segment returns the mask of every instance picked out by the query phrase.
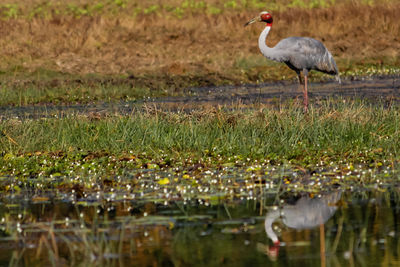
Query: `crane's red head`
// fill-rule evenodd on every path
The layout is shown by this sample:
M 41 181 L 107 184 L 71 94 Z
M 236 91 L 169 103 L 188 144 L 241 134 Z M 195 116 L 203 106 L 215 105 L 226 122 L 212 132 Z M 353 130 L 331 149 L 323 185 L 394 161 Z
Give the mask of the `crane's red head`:
M 262 12 L 261 11 L 260 16 L 262 22 L 266 22 L 267 24 L 267 26 L 272 26 L 273 20 L 272 15 L 267 12 Z
M 251 24 L 255 22 L 265 22 L 268 24 L 265 26 L 272 26 L 273 20 L 273 19 L 270 13 L 266 11 L 264 11 L 260 13 L 259 16 L 256 17 L 247 22 L 244 26 L 250 25 Z
M 268 256 L 272 261 L 276 261 L 279 255 L 280 244 L 279 241 L 276 241 L 272 247 L 268 247 L 268 251 L 267 249 L 266 253 Z

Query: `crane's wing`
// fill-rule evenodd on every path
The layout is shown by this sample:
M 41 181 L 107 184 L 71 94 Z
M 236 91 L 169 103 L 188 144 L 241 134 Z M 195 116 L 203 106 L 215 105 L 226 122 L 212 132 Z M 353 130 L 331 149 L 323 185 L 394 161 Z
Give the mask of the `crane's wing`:
M 319 41 L 315 39 L 306 37 L 290 37 L 280 41 L 275 47 L 275 48 L 285 52 L 285 63 L 295 70 L 301 70 L 305 69 L 309 70 L 314 69 L 325 73 L 332 74 L 338 74 L 338 69 L 336 64 L 331 54 L 325 46 Z

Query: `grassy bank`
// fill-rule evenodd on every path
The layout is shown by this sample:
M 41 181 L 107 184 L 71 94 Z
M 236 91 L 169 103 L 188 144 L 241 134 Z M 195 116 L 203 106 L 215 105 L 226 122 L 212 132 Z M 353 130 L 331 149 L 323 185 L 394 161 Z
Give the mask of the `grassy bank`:
M 400 32 L 397 16 L 400 10 L 399 1 L 286 1 L 272 2 L 268 5 L 259 1 L 166 1 L 162 3 L 149 1 L 89 1 L 47 2 L 32 1 L 17 1 L 0 5 L 0 22 L 2 38 L 0 42 L 0 83 L 1 105 L 57 102 L 70 103 L 114 99 L 132 99 L 150 96 L 182 93 L 183 88 L 190 86 L 249 83 L 274 80 L 295 79 L 295 73 L 283 65 L 266 60 L 258 51 L 257 38 L 263 27 L 261 23 L 248 28 L 243 27 L 243 23 L 265 9 L 273 13 L 275 23 L 267 44 L 273 45 L 283 38 L 290 36 L 309 36 L 323 41 L 334 55 L 343 76 L 382 74 L 399 74 L 399 43 L 396 39 Z M 311 79 L 320 79 L 326 77 L 313 72 Z
M 195 111 L 190 114 L 155 111 L 144 113 L 137 111 L 129 116 L 106 116 L 101 119 L 83 116 L 78 117 L 74 116 L 36 120 L 9 120 L 1 122 L 0 127 L 2 135 L 0 141 L 2 174 L 10 173 L 36 176 L 43 171 L 48 175 L 55 173 L 64 173 L 81 169 L 74 163 L 102 162 L 103 168 L 111 173 L 129 163 L 131 168 L 145 167 L 153 163 L 163 165 L 189 165 L 197 163 L 216 166 L 221 164 L 259 160 L 268 160 L 276 163 L 287 162 L 306 167 L 310 165 L 336 163 L 351 163 L 376 164 L 380 162 L 394 163 L 399 159 L 400 143 L 398 138 L 400 111 L 398 107 L 386 109 L 381 106 L 371 106 L 361 102 L 341 103 L 326 101 L 319 107 L 313 108 L 309 114 L 304 115 L 301 108 L 291 107 L 283 107 L 279 110 L 249 111 L 231 111 L 214 109 Z M 47 164 L 41 164 L 47 159 L 51 159 Z M 53 162 L 64 162 L 59 164 Z

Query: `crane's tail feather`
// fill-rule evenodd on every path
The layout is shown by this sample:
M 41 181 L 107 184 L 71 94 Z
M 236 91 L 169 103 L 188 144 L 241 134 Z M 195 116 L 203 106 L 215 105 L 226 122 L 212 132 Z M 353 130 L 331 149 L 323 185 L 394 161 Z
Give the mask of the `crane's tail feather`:
M 330 66 L 329 66 L 331 70 L 331 74 L 334 74 L 335 76 L 336 81 L 340 84 L 342 84 L 339 71 L 335 61 L 331 54 L 328 51 L 329 55 Z

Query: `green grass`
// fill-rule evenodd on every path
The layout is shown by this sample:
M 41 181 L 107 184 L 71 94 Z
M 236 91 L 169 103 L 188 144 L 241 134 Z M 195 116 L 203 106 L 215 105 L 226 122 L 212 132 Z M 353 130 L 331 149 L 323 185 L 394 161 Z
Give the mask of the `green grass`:
M 247 159 L 253 160 L 260 159 L 281 162 L 289 162 L 303 166 L 325 162 L 354 162 L 367 164 L 386 161 L 391 163 L 398 160 L 400 156 L 399 128 L 400 124 L 400 110 L 397 106 L 386 110 L 383 106 L 373 106 L 362 102 L 344 103 L 328 101 L 316 108 L 312 108 L 310 114 L 303 114 L 302 109 L 293 107 L 283 107 L 280 111 L 266 110 L 262 112 L 250 111 L 202 110 L 188 114 L 163 112 L 143 113 L 136 111 L 128 116 L 111 116 L 98 120 L 82 116 L 78 117 L 74 116 L 36 120 L 8 120 L 0 123 L 0 149 L 3 155 L 0 161 L 3 168 L 3 174 L 10 174 L 15 167 L 21 175 L 24 163 L 30 165 L 28 175 L 36 175 L 44 167 L 49 175 L 55 172 L 65 172 L 63 164 L 69 164 L 68 156 L 73 161 L 84 161 L 90 153 L 90 158 L 107 159 L 101 165 L 105 169 L 110 156 L 116 161 L 125 155 L 132 155 L 146 159 L 132 165 L 133 168 L 152 161 L 160 162 L 171 161 L 185 165 L 185 158 L 217 164 Z M 51 162 L 37 166 L 37 161 L 43 160 L 54 155 L 63 155 L 55 157 L 56 161 L 64 162 L 58 168 Z M 34 155 L 40 150 L 39 157 Z

